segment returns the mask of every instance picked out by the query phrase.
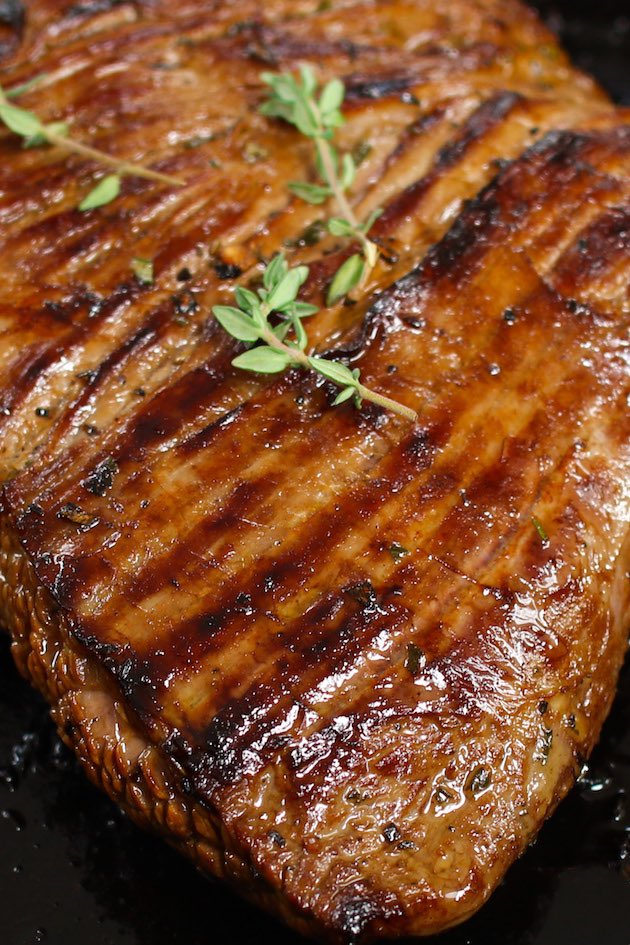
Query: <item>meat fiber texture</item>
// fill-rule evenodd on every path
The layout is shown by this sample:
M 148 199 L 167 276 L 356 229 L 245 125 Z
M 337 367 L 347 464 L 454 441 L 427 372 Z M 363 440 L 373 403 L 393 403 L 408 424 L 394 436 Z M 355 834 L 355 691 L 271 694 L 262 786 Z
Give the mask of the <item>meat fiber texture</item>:
M 11 633 L 17 666 L 49 699 L 55 723 L 91 777 L 139 823 L 159 832 L 205 871 L 223 878 L 302 932 L 335 942 L 433 933 L 464 920 L 480 907 L 574 782 L 608 712 L 626 646 L 629 604 L 630 436 L 630 121 L 566 57 L 532 12 L 512 0 L 190 2 L 85 3 L 33 0 L 9 16 L 2 32 L 0 81 L 6 90 L 45 74 L 19 101 L 48 120 L 66 120 L 78 140 L 185 180 L 181 189 L 125 177 L 121 198 L 90 213 L 75 209 L 101 170 L 57 148 L 23 149 L 17 136 L 0 132 L 0 620 Z M 322 81 L 338 75 L 348 88 L 338 146 L 364 156 L 351 197 L 360 216 L 385 208 L 373 231 L 383 254 L 354 305 L 324 306 L 326 285 L 351 248 L 317 224 L 330 208 L 310 206 L 288 192 L 287 181 L 314 178 L 312 145 L 286 124 L 260 116 L 263 70 L 291 70 L 310 62 Z M 241 347 L 212 319 L 211 305 L 232 300 L 235 285 L 260 279 L 261 262 L 280 250 L 311 269 L 303 297 L 322 307 L 308 323 L 311 345 L 360 370 L 365 383 L 418 411 L 415 424 L 372 405 L 332 407 L 334 386 L 300 370 L 263 378 L 230 366 Z M 131 274 L 132 257 L 153 259 L 155 280 L 145 285 Z

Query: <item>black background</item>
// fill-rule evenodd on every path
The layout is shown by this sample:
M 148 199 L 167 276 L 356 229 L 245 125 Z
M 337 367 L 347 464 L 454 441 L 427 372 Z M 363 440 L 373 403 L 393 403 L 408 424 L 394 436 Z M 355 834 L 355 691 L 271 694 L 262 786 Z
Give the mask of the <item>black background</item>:
M 158 840 L 135 829 L 109 801 L 89 785 L 55 735 L 42 702 L 17 675 L 9 656 L 7 640 L 0 640 L 0 945 L 229 945 L 244 945 L 268 939 L 280 945 L 299 945 L 299 937 L 205 878 Z M 470 923 L 425 945 L 630 945 L 630 664 L 625 670 L 615 708 L 584 779 L 543 830 L 536 845 L 518 862 L 487 906 Z M 594 72 L 619 102 L 630 104 L 630 3 L 576 1 L 545 6 L 545 12 L 581 66 Z

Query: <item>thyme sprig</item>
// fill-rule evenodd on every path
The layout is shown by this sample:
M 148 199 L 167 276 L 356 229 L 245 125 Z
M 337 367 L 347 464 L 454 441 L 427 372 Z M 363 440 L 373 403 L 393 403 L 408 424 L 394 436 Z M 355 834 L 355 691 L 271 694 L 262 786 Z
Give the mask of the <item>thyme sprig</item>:
M 364 399 L 397 413 L 412 421 L 417 418 L 416 412 L 402 404 L 367 388 L 361 383 L 359 370 L 349 368 L 343 364 L 307 353 L 308 339 L 302 320 L 317 313 L 318 307 L 298 300 L 298 294 L 309 273 L 308 267 L 302 265 L 291 269 L 282 254 L 278 254 L 265 269 L 262 288 L 256 293 L 242 286 L 235 288 L 235 298 L 238 306 L 215 305 L 212 311 L 219 323 L 232 337 L 255 345 L 234 359 L 231 364 L 241 369 L 268 374 L 280 373 L 290 367 L 297 367 L 317 373 L 342 389 L 332 405 L 337 405 L 352 399 L 358 408 Z M 280 319 L 276 325 L 269 321 L 273 313 Z
M 332 141 L 336 129 L 345 124 L 341 109 L 345 95 L 344 83 L 338 78 L 330 80 L 320 92 L 315 74 L 309 65 L 301 65 L 299 79 L 289 73 L 262 73 L 261 78 L 270 88 L 269 99 L 260 107 L 261 114 L 286 120 L 314 142 L 316 154 L 316 166 L 322 183 L 289 182 L 289 189 L 306 202 L 317 205 L 333 198 L 339 215 L 327 220 L 327 228 L 332 235 L 348 238 L 359 243 L 361 251 L 349 257 L 336 272 L 328 289 L 327 302 L 333 304 L 366 281 L 378 258 L 378 248 L 368 235 L 374 223 L 383 211 L 378 209 L 361 222 L 357 217 L 347 197 L 356 177 L 356 163 L 351 153 L 340 154 Z
M 24 147 L 28 148 L 41 146 L 46 144 L 59 147 L 105 166 L 113 168 L 113 172 L 100 180 L 79 204 L 79 209 L 85 211 L 105 205 L 117 197 L 120 192 L 122 176 L 134 176 L 174 186 L 182 186 L 182 181 L 176 178 L 131 162 L 123 161 L 104 152 L 72 139 L 69 135 L 69 125 L 65 122 L 57 122 L 45 123 L 33 112 L 12 104 L 12 100 L 27 91 L 40 81 L 41 77 L 19 87 L 6 91 L 0 85 L 0 120 L 8 129 L 22 138 Z

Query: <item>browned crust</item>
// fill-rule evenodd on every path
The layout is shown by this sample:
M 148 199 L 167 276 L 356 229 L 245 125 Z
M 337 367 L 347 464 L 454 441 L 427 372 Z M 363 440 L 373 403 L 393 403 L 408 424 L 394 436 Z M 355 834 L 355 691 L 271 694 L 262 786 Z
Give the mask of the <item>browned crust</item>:
M 39 582 L 16 536 L 4 526 L 0 532 L 0 625 L 8 628 L 13 638 L 12 651 L 18 669 L 47 699 L 60 737 L 74 751 L 91 781 L 117 803 L 137 825 L 162 836 L 201 869 L 235 886 L 240 894 L 291 924 L 299 932 L 335 941 L 354 938 L 369 926 L 369 938 L 396 935 L 401 918 L 372 896 L 351 898 L 337 908 L 337 928 L 321 926 L 309 910 L 300 909 L 298 897 L 278 897 L 277 890 L 254 865 L 215 812 L 192 796 L 185 772 L 146 736 L 146 732 L 120 696 L 108 673 L 103 671 L 69 633 L 59 609 Z M 544 815 L 549 817 L 574 783 L 577 774 L 596 742 L 614 696 L 614 687 L 590 684 L 575 701 L 595 703 L 590 727 L 578 751 L 574 746 L 562 771 L 558 771 L 554 796 Z M 606 659 L 611 668 L 600 675 L 609 682 L 615 677 L 625 651 L 623 635 L 615 634 Z M 466 910 L 459 913 L 453 921 L 460 922 L 476 911 L 493 891 L 493 885 L 479 886 Z M 616 578 L 618 599 L 622 600 L 630 554 L 620 560 Z M 421 930 L 426 935 L 444 927 L 443 917 L 438 913 L 432 923 L 424 915 Z M 629 626 L 630 600 L 623 611 L 615 615 L 621 626 Z M 515 846 L 509 859 L 515 859 L 521 850 Z M 522 846 L 531 838 L 526 834 Z
M 608 711 L 628 629 L 628 505 L 624 485 L 630 472 L 627 359 L 630 127 L 588 80 L 574 72 L 533 15 L 511 1 L 453 0 L 438 11 L 434 2 L 346 3 L 331 13 L 284 2 L 199 5 L 123 4 L 93 18 L 38 0 L 2 82 L 18 83 L 35 67 L 64 75 L 46 101 L 55 117 L 71 114 L 80 133 L 115 152 L 144 155 L 188 182 L 176 195 L 130 179 L 120 200 L 100 214 L 79 214 L 74 207 L 92 171 L 51 151 L 23 151 L 7 138 L 10 159 L 0 165 L 3 274 L 7 299 L 0 352 L 0 462 L 2 470 L 0 617 L 14 634 L 17 663 L 51 701 L 57 726 L 95 779 L 138 821 L 157 829 L 203 868 L 223 877 L 301 930 L 334 940 L 431 933 L 466 918 L 482 904 L 570 786 Z M 287 197 L 285 181 L 312 174 L 309 153 L 288 129 L 257 115 L 262 64 L 288 68 L 304 57 L 316 57 L 324 75 L 342 74 L 350 90 L 344 144 L 353 147 L 369 129 L 377 140 L 356 188 L 361 210 L 385 206 L 376 234 L 387 251 L 356 307 L 326 311 L 311 321 L 312 339 L 361 369 L 366 381 L 422 412 L 414 429 L 375 408 L 331 410 L 332 391 L 295 372 L 265 383 L 230 368 L 237 347 L 208 315 L 210 305 L 227 297 L 239 273 L 288 242 L 291 258 L 312 264 L 307 293 L 316 301 L 349 248 L 300 238 L 316 211 Z M 145 288 L 129 280 L 128 254 L 109 251 L 122 232 L 131 250 L 155 259 L 156 284 Z M 69 502 L 82 506 L 86 528 L 63 514 Z M 97 96 L 82 76 L 87 68 L 104 77 Z M 390 553 L 395 541 L 408 548 L 401 560 Z M 199 244 L 214 246 L 211 266 Z
M 278 896 L 223 827 L 215 811 L 193 798 L 184 772 L 158 747 L 151 742 L 113 684 L 110 675 L 97 665 L 69 632 L 60 610 L 39 582 L 15 535 L 3 527 L 0 531 L 0 625 L 12 635 L 12 653 L 19 671 L 48 701 L 60 738 L 74 751 L 90 781 L 106 793 L 139 826 L 160 835 L 202 871 L 222 879 L 259 906 L 290 922 L 299 932 L 308 933 L 306 917 Z

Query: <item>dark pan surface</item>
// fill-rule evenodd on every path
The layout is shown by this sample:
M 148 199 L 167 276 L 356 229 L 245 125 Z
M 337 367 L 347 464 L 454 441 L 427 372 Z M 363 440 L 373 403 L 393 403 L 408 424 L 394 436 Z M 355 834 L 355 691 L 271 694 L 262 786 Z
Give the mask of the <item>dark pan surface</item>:
M 140 832 L 87 782 L 54 734 L 42 701 L 18 678 L 9 656 L 7 640 L 0 640 L 0 944 L 7 945 L 244 945 L 273 939 L 277 945 L 298 945 L 299 938 L 216 884 L 207 881 L 158 840 Z M 425 945 L 630 945 L 630 662 L 625 670 L 616 704 L 600 745 L 578 787 L 543 830 L 535 847 L 514 867 L 488 906 L 470 923 Z M 630 8 L 626 0 L 577 0 L 553 5 L 540 4 L 580 66 L 595 73 L 617 100 L 630 106 Z

